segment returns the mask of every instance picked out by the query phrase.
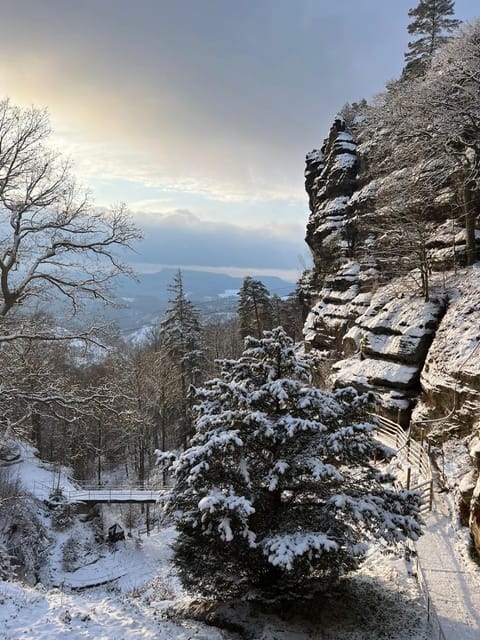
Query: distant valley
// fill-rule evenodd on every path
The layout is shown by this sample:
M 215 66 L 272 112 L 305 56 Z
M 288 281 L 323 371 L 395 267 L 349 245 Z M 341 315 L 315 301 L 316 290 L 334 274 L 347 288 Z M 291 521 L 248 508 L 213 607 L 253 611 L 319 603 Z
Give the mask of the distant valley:
M 106 319 L 116 322 L 124 330 L 131 329 L 161 320 L 171 297 L 168 287 L 177 271 L 177 268 L 162 268 L 159 272 L 139 274 L 136 279 L 121 277 L 116 280 L 115 293 L 118 303 L 117 308 L 102 311 Z M 237 293 L 243 283 L 243 278 L 222 274 L 191 270 L 182 270 L 183 281 L 187 296 L 198 308 L 204 317 L 218 316 L 235 313 L 237 305 Z M 271 293 L 284 298 L 295 289 L 295 284 L 274 276 L 252 276 L 264 284 Z

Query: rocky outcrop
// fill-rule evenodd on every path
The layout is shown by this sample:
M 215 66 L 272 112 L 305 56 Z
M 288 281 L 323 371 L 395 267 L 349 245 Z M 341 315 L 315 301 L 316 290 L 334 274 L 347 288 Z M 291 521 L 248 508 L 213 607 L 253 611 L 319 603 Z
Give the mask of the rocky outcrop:
M 307 242 L 311 248 L 314 261 L 312 282 L 317 284 L 315 301 L 305 323 L 304 336 L 309 348 L 330 352 L 337 361 L 333 368 L 332 381 L 337 386 L 353 385 L 360 389 L 373 391 L 378 399 L 379 410 L 395 419 L 400 416 L 403 423 L 408 421 L 413 401 L 419 393 L 419 381 L 424 359 L 442 312 L 443 304 L 440 298 L 426 305 L 419 296 L 412 293 L 411 282 L 399 280 L 380 289 L 381 277 L 372 249 L 376 212 L 375 207 L 380 181 L 369 176 L 366 155 L 369 145 L 368 141 L 357 147 L 341 119 L 337 118 L 321 150 L 307 155 L 306 184 L 311 212 L 307 228 Z
M 427 427 L 433 437 L 441 439 L 452 433 L 463 436 L 480 430 L 480 264 L 447 277 L 443 285 L 448 292 L 448 307 L 426 357 L 420 380 L 423 393 L 421 399 L 412 416 L 413 425 Z
M 337 250 L 342 244 L 340 230 L 346 228 L 347 205 L 356 187 L 357 164 L 356 145 L 342 118 L 337 117 L 320 151 L 315 150 L 308 154 L 306 159 L 305 186 L 308 194 L 311 213 L 307 225 L 306 241 L 311 250 L 315 266 L 314 271 L 318 284 L 325 273 L 333 271 L 333 265 L 337 265 L 345 252 Z
M 312 251 L 313 268 L 308 277 L 310 308 L 304 330 L 306 347 L 329 353 L 330 383 L 336 386 L 354 386 L 360 390 L 373 392 L 377 399 L 377 411 L 408 426 L 428 433 L 431 439 L 441 440 L 454 435 L 473 435 L 480 433 L 480 266 L 459 270 L 465 255 L 465 231 L 452 205 L 452 190 L 446 187 L 431 205 L 428 212 L 431 229 L 423 247 L 428 253 L 429 302 L 420 293 L 419 278 L 413 256 L 402 255 L 400 260 L 378 251 L 380 234 L 389 234 L 387 210 L 377 207 L 377 198 L 393 175 L 371 177 L 368 156 L 375 144 L 375 137 L 362 125 L 351 134 L 341 118 L 336 118 L 322 149 L 307 155 L 306 185 L 310 206 L 306 240 Z M 463 484 L 462 508 L 480 550 L 480 464 L 478 459 L 471 475 Z
M 371 274 L 365 272 L 359 263 L 348 261 L 332 274 L 325 277 L 318 301 L 309 314 L 306 321 L 304 331 L 305 339 L 308 345 L 319 350 L 341 350 L 343 337 L 355 320 L 369 304 L 371 297 L 371 293 L 362 293 L 365 276 L 369 278 Z
M 473 469 L 463 476 L 459 484 L 459 491 L 460 495 L 459 508 L 461 523 L 469 526 L 474 544 L 477 550 L 480 550 L 480 437 L 477 435 L 471 439 L 469 447 L 469 453 Z
M 359 140 L 358 146 L 342 119 L 337 117 L 320 151 L 313 151 L 307 157 L 305 185 L 309 196 L 310 210 L 306 239 L 312 251 L 314 265 L 309 280 L 311 304 L 304 331 L 306 347 L 329 352 L 335 361 L 332 381 L 337 385 L 353 384 L 362 389 L 371 389 L 376 393 L 382 410 L 396 418 L 400 410 L 402 421 L 406 424 L 423 388 L 424 393 L 415 414 L 417 422 L 443 415 L 447 406 L 453 406 L 455 396 L 457 422 L 468 430 L 473 428 L 472 418 L 478 403 L 477 389 L 478 371 L 471 376 L 467 368 L 461 366 L 461 355 L 445 349 L 447 329 L 456 323 L 461 334 L 455 337 L 455 347 L 469 353 L 473 344 L 465 327 L 478 322 L 476 309 L 463 308 L 469 298 L 471 307 L 480 298 L 478 282 L 471 284 L 469 292 L 464 275 L 448 276 L 445 270 L 460 263 L 464 244 L 463 231 L 459 223 L 451 220 L 438 224 L 426 247 L 430 254 L 432 266 L 444 271 L 441 276 L 431 275 L 431 302 L 425 303 L 419 294 L 418 277 L 414 269 L 402 277 L 391 280 L 392 265 L 387 276 L 377 264 L 375 248 L 379 216 L 386 214 L 376 208 L 376 196 L 389 176 L 372 178 L 368 164 L 368 156 L 375 141 L 365 128 L 354 130 Z M 452 194 L 448 190 L 438 195 L 439 219 L 444 220 Z M 463 371 L 450 371 L 447 361 Z M 438 327 L 446 310 L 447 316 Z
M 335 386 L 354 386 L 363 391 L 373 391 L 378 401 L 377 411 L 408 425 L 412 403 L 419 393 L 419 380 L 425 358 L 444 310 L 444 299 L 440 296 L 427 302 L 420 296 L 412 293 L 408 280 L 404 278 L 395 280 L 381 288 L 371 297 L 370 303 L 363 313 L 356 318 L 353 324 L 343 337 L 343 353 L 349 357 L 339 361 L 333 366 L 332 379 Z

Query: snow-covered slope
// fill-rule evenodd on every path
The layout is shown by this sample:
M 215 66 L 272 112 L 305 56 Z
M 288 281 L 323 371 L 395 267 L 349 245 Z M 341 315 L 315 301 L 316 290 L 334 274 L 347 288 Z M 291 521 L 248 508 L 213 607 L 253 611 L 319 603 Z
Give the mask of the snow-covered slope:
M 39 498 L 28 496 L 24 487 L 22 495 L 31 514 L 35 513 L 43 532 L 45 547 L 38 569 L 39 583 L 30 586 L 18 580 L 0 581 L 0 639 L 5 640 L 78 640 L 82 639 L 101 640 L 153 639 L 160 640 L 234 640 L 240 637 L 268 640 L 307 640 L 313 637 L 329 637 L 347 640 L 376 640 L 387 636 L 393 640 L 430 640 L 430 631 L 426 610 L 408 561 L 398 556 L 387 557 L 373 548 L 362 571 L 343 582 L 323 600 L 302 609 L 283 610 L 281 617 L 276 611 L 251 606 L 247 603 L 230 603 L 222 608 L 187 596 L 182 590 L 171 565 L 171 544 L 176 534 L 169 525 L 157 525 L 150 535 L 140 539 L 134 530 L 132 539 L 118 542 L 111 549 L 99 541 L 98 530 L 82 517 L 73 515 L 60 526 L 52 511 L 42 500 L 59 487 L 72 485 L 68 469 L 58 469 L 39 460 L 30 446 L 20 445 L 23 457 L 17 464 L 2 469 L 15 469 L 20 483 L 24 482 L 29 491 L 39 492 Z

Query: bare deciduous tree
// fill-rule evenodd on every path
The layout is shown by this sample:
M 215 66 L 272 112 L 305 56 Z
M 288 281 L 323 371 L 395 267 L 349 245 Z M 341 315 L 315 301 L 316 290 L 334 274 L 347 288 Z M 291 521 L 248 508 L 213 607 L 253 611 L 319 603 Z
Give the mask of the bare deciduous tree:
M 22 110 L 6 100 L 0 102 L 0 317 L 5 316 L 18 305 L 36 299 L 44 301 L 57 294 L 69 300 L 75 311 L 83 298 L 94 298 L 109 301 L 108 283 L 116 274 L 129 272 L 129 268 L 120 260 L 117 249 L 128 246 L 141 235 L 130 222 L 125 206 L 118 206 L 107 212 L 95 210 L 72 176 L 69 162 L 46 146 L 51 132 L 47 113 L 34 108 Z
M 407 173 L 402 187 L 411 205 L 414 199 L 420 200 L 420 207 L 424 213 L 434 206 L 440 190 L 448 186 L 462 210 L 459 216 L 456 204 L 451 205 L 450 217 L 458 217 L 465 230 L 465 249 L 466 263 L 470 265 L 478 258 L 475 233 L 478 212 L 480 177 L 480 20 L 464 29 L 458 37 L 450 40 L 432 60 L 431 66 L 421 79 L 416 78 L 394 85 L 380 98 L 380 102 L 370 111 L 369 120 L 376 128 L 376 146 L 372 149 L 371 158 L 380 176 L 404 169 Z M 391 190 L 394 198 L 387 204 L 397 210 L 402 201 L 398 197 L 399 189 Z M 430 167 L 427 180 L 418 179 L 426 165 Z M 421 186 L 421 198 L 417 198 L 417 186 Z
M 115 411 L 117 390 L 85 385 L 73 376 L 74 358 L 67 353 L 73 336 L 92 342 L 97 334 L 94 326 L 84 330 L 66 330 L 40 312 L 49 302 L 68 301 L 75 313 L 83 301 L 94 299 L 110 302 L 109 284 L 114 275 L 130 273 L 130 268 L 121 261 L 120 251 L 140 237 L 123 204 L 106 211 L 96 210 L 76 183 L 71 171 L 70 163 L 48 147 L 51 132 L 47 112 L 33 108 L 22 109 L 3 99 L 0 103 L 0 352 L 3 364 L 0 380 L 0 422 L 2 438 L 8 438 L 9 434 L 28 429 L 33 440 L 40 444 L 41 430 L 46 422 L 51 425 L 70 425 L 90 421 L 103 411 Z

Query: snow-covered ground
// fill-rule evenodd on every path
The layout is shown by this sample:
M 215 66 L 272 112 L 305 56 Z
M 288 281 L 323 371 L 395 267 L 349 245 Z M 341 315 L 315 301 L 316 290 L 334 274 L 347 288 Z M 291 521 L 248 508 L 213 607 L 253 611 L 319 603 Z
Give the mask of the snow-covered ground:
M 120 579 L 109 585 L 78 592 L 62 588 L 27 587 L 12 583 L 0 582 L 0 638 L 7 640 L 31 639 L 46 640 L 67 639 L 74 640 L 86 638 L 112 640 L 155 638 L 159 640 L 214 640 L 243 637 L 261 640 L 303 640 L 314 639 L 374 640 L 384 638 L 395 640 L 429 640 L 431 636 L 424 604 L 419 594 L 415 580 L 407 573 L 407 565 L 403 559 L 387 558 L 373 551 L 361 572 L 341 585 L 337 590 L 299 610 L 292 610 L 281 616 L 237 603 L 221 609 L 216 617 L 227 622 L 227 626 L 242 629 L 242 635 L 209 626 L 180 614 L 191 609 L 192 603 L 182 592 L 168 562 L 171 529 L 165 529 L 145 540 L 141 549 L 135 549 L 135 542 L 117 543 L 119 548 L 110 561 L 113 567 L 121 567 L 125 572 Z M 86 569 L 94 579 L 96 570 L 92 565 Z
M 113 640 L 154 638 L 158 640 L 215 640 L 244 637 L 259 640 L 306 640 L 313 638 L 356 640 L 374 640 L 387 637 L 393 640 L 430 640 L 430 630 L 424 604 L 415 580 L 410 574 L 411 565 L 402 557 L 383 556 L 378 550 L 372 550 L 362 570 L 326 596 L 311 602 L 308 606 L 275 613 L 242 603 L 226 604 L 217 610 L 210 626 L 199 620 L 203 616 L 195 613 L 203 605 L 184 594 L 171 566 L 171 545 L 176 532 L 170 527 L 157 525 L 150 536 L 143 535 L 141 541 L 133 529 L 133 537 L 116 543 L 115 551 L 95 540 L 95 527 L 76 516 L 67 528 L 54 529 L 50 510 L 39 499 L 36 512 L 48 534 L 48 546 L 40 576 L 42 582 L 33 587 L 16 582 L 0 582 L 0 639 L 5 640 L 31 639 L 35 640 L 80 639 Z M 55 468 L 38 460 L 32 447 L 22 445 L 22 461 L 9 468 L 20 477 L 25 490 L 44 498 L 59 485 L 68 490 L 75 490 L 67 469 Z M 104 507 L 104 524 L 108 526 L 113 518 L 118 517 L 120 506 Z M 72 547 L 71 559 L 66 563 L 65 547 Z
M 431 640 L 438 637 L 438 631 L 430 626 L 424 601 L 415 578 L 415 561 L 406 560 L 402 555 L 386 556 L 372 548 L 362 569 L 326 595 L 307 604 L 279 612 L 244 603 L 231 603 L 215 609 L 209 626 L 203 622 L 202 603 L 189 597 L 183 592 L 171 566 L 171 545 L 176 532 L 166 524 L 156 526 L 149 536 L 143 535 L 140 541 L 134 528 L 132 538 L 117 543 L 115 551 L 95 540 L 95 531 L 91 524 L 76 517 L 68 527 L 54 530 L 50 510 L 39 500 L 38 506 L 41 522 L 48 532 L 49 542 L 45 563 L 40 573 L 42 583 L 32 587 L 16 582 L 0 582 L 0 638 L 4 640 L 105 639 L 212 640 L 243 638 L 255 640 L 381 640 Z M 419 546 L 419 553 L 441 623 L 448 640 L 473 639 L 480 623 L 474 612 L 480 597 L 479 569 L 468 555 L 468 535 L 452 521 L 457 487 L 468 461 L 463 449 L 448 452 L 448 459 L 457 461 L 444 469 L 451 485 L 451 493 L 445 498 L 437 497 L 438 514 L 428 517 L 429 530 Z M 35 458 L 33 448 L 23 447 L 23 461 L 8 468 L 18 473 L 27 490 L 37 493 L 44 486 L 46 494 L 60 483 L 69 489 L 74 489 L 67 469 L 55 469 Z M 107 527 L 115 517 L 119 517 L 120 506 L 104 507 L 104 523 Z M 69 544 L 74 546 L 72 560 L 65 564 L 65 547 Z
M 448 640 L 478 640 L 480 636 L 480 567 L 472 556 L 471 549 L 472 545 L 469 529 L 461 525 L 459 521 L 458 507 L 460 495 L 459 490 L 462 477 L 471 470 L 471 461 L 468 454 L 468 446 L 469 438 L 457 440 L 450 440 L 442 446 L 443 454 L 439 459 L 442 475 L 445 479 L 445 491 L 435 493 L 434 508 L 432 512 L 425 515 L 427 533 L 417 544 L 418 558 L 421 569 L 420 578 L 425 581 L 438 618 L 438 622 Z
M 80 568 L 68 575 L 58 567 L 59 587 L 29 587 L 14 583 L 0 582 L 0 638 L 7 640 L 24 638 L 39 640 L 48 640 L 68 638 L 73 640 L 86 638 L 112 640 L 131 639 L 186 640 L 191 637 L 219 640 L 221 635 L 209 631 L 202 636 L 199 632 L 205 626 L 189 620 L 184 623 L 174 623 L 163 617 L 164 611 L 180 593 L 180 588 L 169 567 L 171 528 L 166 528 L 144 540 L 141 546 L 134 540 L 116 543 L 117 551 L 108 553 L 97 561 Z M 73 591 L 67 584 L 96 583 L 111 576 L 120 577 L 104 586 L 81 591 Z M 55 565 L 59 544 L 55 543 L 51 551 L 51 562 Z M 76 524 L 75 529 L 78 535 L 80 527 Z

